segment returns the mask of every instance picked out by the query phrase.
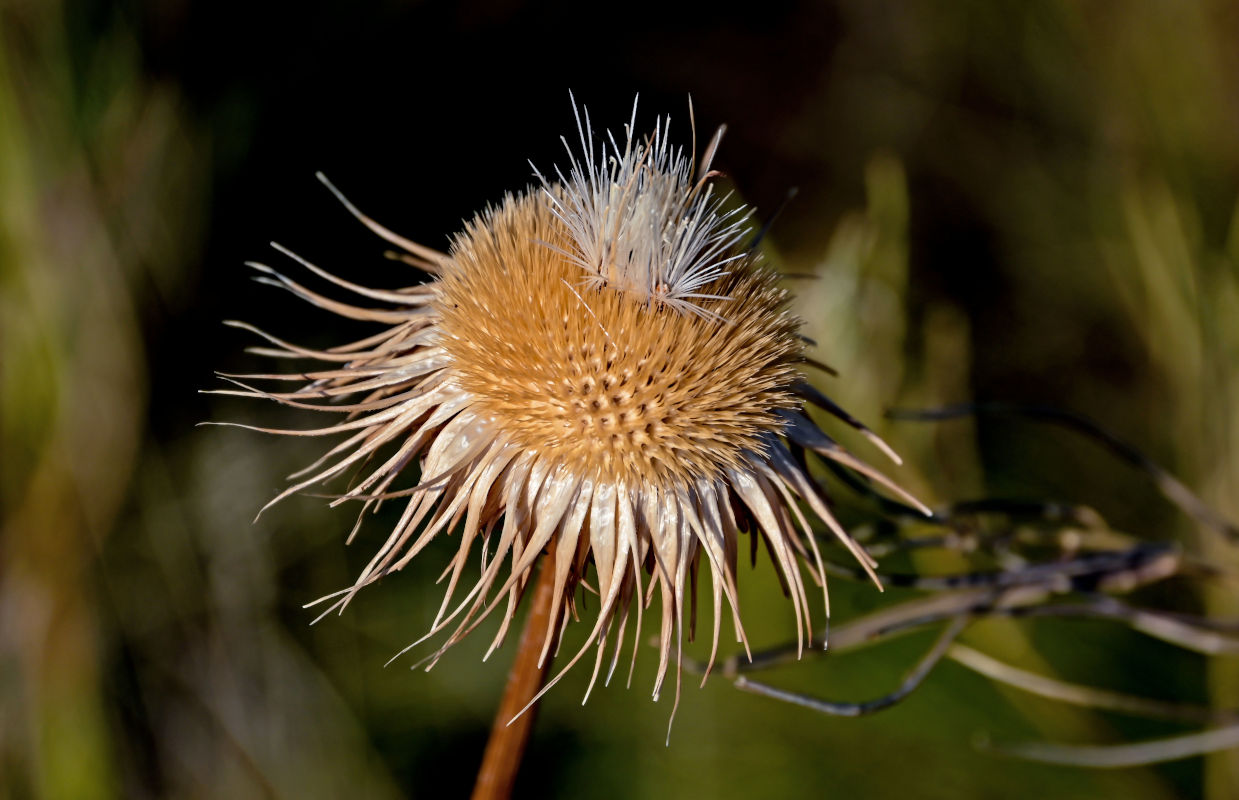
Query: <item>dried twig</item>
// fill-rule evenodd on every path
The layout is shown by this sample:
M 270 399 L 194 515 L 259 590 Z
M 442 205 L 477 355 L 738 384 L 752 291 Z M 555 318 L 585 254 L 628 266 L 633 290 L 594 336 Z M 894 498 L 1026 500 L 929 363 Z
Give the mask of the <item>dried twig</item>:
M 925 593 L 836 626 L 828 638 L 833 655 L 945 622 L 948 627 L 895 691 L 864 703 L 831 701 L 757 682 L 750 675 L 798 659 L 796 642 L 753 653 L 751 659 L 738 654 L 722 660 L 720 669 L 739 689 L 833 715 L 858 716 L 889 708 L 913 693 L 945 657 L 995 681 L 1060 702 L 1146 717 L 1225 727 L 1137 744 L 1108 747 L 1081 747 L 1034 743 L 988 748 L 996 752 L 1040 761 L 1098 767 L 1117 767 L 1182 758 L 1239 745 L 1239 713 L 1142 697 L 1068 682 L 1027 672 L 953 641 L 967 622 L 984 617 L 1080 617 L 1108 620 L 1180 648 L 1209 656 L 1239 653 L 1239 622 L 1134 606 L 1115 597 L 1170 578 L 1236 579 L 1234 575 L 1167 542 L 1149 542 L 1111 529 L 1096 511 L 1086 506 L 1042 500 L 987 498 L 958 502 L 938 508 L 928 519 L 914 507 L 879 493 L 867 476 L 840 464 L 827 464 L 837 477 L 880 510 L 887 520 L 855 534 L 872 556 L 934 550 L 959 553 L 974 565 L 972 569 L 937 575 L 883 570 L 882 585 Z M 1066 412 L 1038 406 L 978 404 L 915 412 L 891 412 L 893 418 L 935 420 L 980 413 L 1025 417 L 1065 427 L 1090 437 L 1112 453 L 1149 474 L 1163 494 L 1197 521 L 1239 541 L 1239 528 L 1208 507 L 1165 470 L 1094 423 Z M 860 570 L 825 559 L 822 567 L 831 575 L 857 580 L 869 580 Z M 686 659 L 684 667 L 702 672 L 705 666 Z
M 850 703 L 827 701 L 804 694 L 778 689 L 749 679 L 742 675 L 735 678 L 733 684 L 736 688 L 777 699 L 831 715 L 853 717 L 868 715 L 891 707 L 904 699 L 920 686 L 923 681 L 944 656 L 954 641 L 967 625 L 969 619 L 965 614 L 954 618 L 919 663 L 911 670 L 897 689 L 890 693 L 866 702 Z
M 1167 762 L 1239 747 L 1239 724 L 1191 734 L 1157 739 L 1131 744 L 1100 746 L 1059 745 L 1039 742 L 1001 745 L 981 744 L 982 750 L 1044 763 L 1095 768 L 1121 768 Z
M 894 409 L 886 412 L 889 419 L 916 421 L 941 421 L 967 416 L 999 416 L 1023 418 L 1058 426 L 1079 433 L 1092 440 L 1123 461 L 1146 473 L 1165 497 L 1198 522 L 1222 534 L 1233 542 L 1239 542 L 1239 526 L 1224 517 L 1207 504 L 1180 481 L 1137 449 L 1086 417 L 1056 408 L 1030 404 L 985 402 L 963 404 L 927 409 Z
M 1045 698 L 1079 706 L 1112 711 L 1137 716 L 1193 723 L 1214 723 L 1239 720 L 1237 712 L 1224 712 L 1191 704 L 1163 701 L 1062 681 L 1013 667 L 963 644 L 955 643 L 947 650 L 946 657 L 990 679 Z

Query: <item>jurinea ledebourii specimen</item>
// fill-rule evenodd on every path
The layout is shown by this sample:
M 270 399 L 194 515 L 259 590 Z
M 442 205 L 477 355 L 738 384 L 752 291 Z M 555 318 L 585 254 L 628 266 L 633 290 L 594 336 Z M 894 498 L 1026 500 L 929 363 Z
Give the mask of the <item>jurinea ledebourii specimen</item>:
M 596 137 L 587 114 L 577 116 L 580 152 L 568 147 L 568 168 L 478 214 L 442 253 L 406 240 L 365 217 L 329 184 L 349 210 L 433 279 L 408 289 L 378 290 L 343 281 L 276 245 L 310 272 L 374 303 L 363 307 L 332 300 L 261 264 L 259 277 L 338 315 L 385 325 L 376 335 L 326 350 L 300 348 L 238 322 L 276 345 L 255 350 L 269 356 L 325 362 L 318 371 L 233 378 L 309 381 L 292 392 L 263 391 L 244 384 L 232 393 L 273 399 L 286 405 L 346 415 L 338 425 L 284 434 L 345 436 L 274 501 L 355 468 L 361 478 L 334 502 L 358 500 L 363 513 L 385 500 L 402 499 L 404 511 L 391 534 L 351 587 L 325 599 L 341 610 L 359 589 L 401 569 L 436 536 L 459 535 L 459 549 L 443 573 L 447 591 L 427 637 L 451 628 L 431 663 L 507 599 L 502 623 L 490 651 L 501 642 L 539 556 L 553 551 L 555 597 L 543 654 L 576 611 L 576 591 L 593 565 L 599 609 L 585 646 L 570 658 L 564 672 L 595 647 L 592 687 L 613 639 L 608 679 L 614 669 L 631 611 L 635 608 L 634 660 L 643 611 L 657 587 L 661 600 L 660 660 L 653 694 L 657 697 L 673 652 L 679 657 L 685 613 L 701 562 L 708 562 L 713 603 L 713 663 L 726 599 L 737 638 L 748 646 L 737 604 L 736 567 L 741 532 L 764 539 L 790 597 L 801 643 L 813 636 L 803 574 L 820 584 L 829 614 L 821 554 L 801 504 L 814 513 L 872 576 L 876 562 L 839 526 L 802 458 L 807 450 L 859 472 L 915 503 L 900 488 L 846 451 L 811 422 L 804 405 L 815 404 L 863 431 L 863 427 L 808 384 L 796 367 L 803 359 L 799 323 L 787 310 L 789 295 L 743 242 L 748 214 L 714 195 L 710 166 L 722 128 L 699 163 L 669 143 L 667 120 L 639 139 L 630 120 L 623 143 Z M 481 575 L 467 590 L 458 586 L 478 549 Z M 415 461 L 421 466 L 417 485 L 398 489 L 395 483 Z

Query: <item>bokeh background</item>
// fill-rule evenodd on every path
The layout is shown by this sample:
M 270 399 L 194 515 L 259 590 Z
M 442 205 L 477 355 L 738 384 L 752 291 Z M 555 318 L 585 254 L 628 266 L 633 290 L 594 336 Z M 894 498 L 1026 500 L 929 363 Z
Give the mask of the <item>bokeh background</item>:
M 481 663 L 484 636 L 466 641 L 429 674 L 384 661 L 424 631 L 441 596 L 434 584 L 450 540 L 316 627 L 302 604 L 347 584 L 384 531 L 376 519 L 346 548 L 351 512 L 299 497 L 252 518 L 317 445 L 194 424 L 205 419 L 299 426 L 309 421 L 273 407 L 197 394 L 216 385 L 212 372 L 266 370 L 242 349 L 254 341 L 220 321 L 241 318 L 308 345 L 338 342 L 354 330 L 250 279 L 243 260 L 272 258 L 271 238 L 354 281 L 392 287 L 415 280 L 313 180 L 321 169 L 372 216 L 413 239 L 441 248 L 464 220 L 555 161 L 572 126 L 569 88 L 602 126 L 619 127 L 639 91 L 642 124 L 672 112 L 684 136 L 689 92 L 702 130 L 730 125 L 718 162 L 743 198 L 767 213 L 798 188 L 767 241 L 771 260 L 818 278 L 795 284 L 816 356 L 841 372 L 823 386 L 902 450 L 908 466 L 893 473 L 933 503 L 989 495 L 1062 499 L 1096 507 L 1117 530 L 1185 545 L 1234 569 L 1237 551 L 1186 520 L 1137 473 L 1077 436 L 1021 422 L 882 423 L 884 409 L 983 399 L 1046 403 L 1095 418 L 1166 466 L 1233 520 L 1239 510 L 1239 6 L 1229 0 L 930 3 L 863 0 L 637 7 L 504 1 L 303 3 L 3 0 L 0 15 L 0 796 L 19 798 L 206 797 L 453 797 L 468 793 L 513 650 Z M 870 719 L 834 719 L 736 691 L 722 680 L 685 688 L 669 747 L 663 745 L 670 701 L 648 702 L 654 658 L 644 652 L 630 690 L 617 682 L 580 706 L 588 671 L 573 673 L 546 699 L 517 792 L 525 797 L 1239 797 L 1235 754 L 1106 773 L 1004 760 L 976 750 L 977 737 L 1104 743 L 1171 734 L 1184 728 L 1060 706 L 1003 689 L 948 663 L 905 703 Z M 1239 664 L 1187 655 L 1101 622 L 990 622 L 970 632 L 969 642 L 1026 669 L 1163 698 L 1239 707 Z M 930 640 L 927 633 L 837 658 L 807 660 L 768 676 L 773 683 L 835 699 L 865 699 L 888 691 Z M 741 574 L 747 628 L 760 646 L 793 636 L 793 620 L 768 563 Z M 1233 618 L 1239 611 L 1234 582 L 1163 589 L 1161 605 Z M 837 585 L 840 619 L 889 602 L 868 588 Z

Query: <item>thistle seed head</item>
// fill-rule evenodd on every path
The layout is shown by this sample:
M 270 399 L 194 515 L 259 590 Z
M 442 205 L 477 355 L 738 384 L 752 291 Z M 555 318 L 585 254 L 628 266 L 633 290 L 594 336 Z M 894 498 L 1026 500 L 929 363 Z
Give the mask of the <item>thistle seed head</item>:
M 585 647 L 567 659 L 565 671 L 594 648 L 593 684 L 609 650 L 613 671 L 630 614 L 635 612 L 634 659 L 645 605 L 657 591 L 662 603 L 656 697 L 694 612 L 698 570 L 706 564 L 713 610 L 712 664 L 726 605 L 738 640 L 747 644 L 735 590 L 740 536 L 764 540 L 790 597 L 802 643 L 813 640 L 805 576 L 821 586 L 828 613 L 822 553 L 805 511 L 816 517 L 872 576 L 875 563 L 836 521 L 803 456 L 809 451 L 861 473 L 911 503 L 920 503 L 823 433 L 804 411 L 814 403 L 853 427 L 864 427 L 808 384 L 796 368 L 803 344 L 775 276 L 739 245 L 745 212 L 724 210 L 708 185 L 716 135 L 699 168 L 668 144 L 665 121 L 644 141 L 635 141 L 631 122 L 624 145 L 595 146 L 592 127 L 578 115 L 582 155 L 570 155 L 568 172 L 486 210 L 466 225 L 446 255 L 409 241 L 380 226 L 336 194 L 361 221 L 404 252 L 400 258 L 432 274 L 430 281 L 400 290 L 375 290 L 345 281 L 276 246 L 311 272 L 366 301 L 363 306 L 334 300 L 260 264 L 260 280 L 282 287 L 337 315 L 374 322 L 381 330 L 359 341 L 320 351 L 299 347 L 245 325 L 275 345 L 258 351 L 279 358 L 317 360 L 321 369 L 239 377 L 229 392 L 344 416 L 336 425 L 284 434 L 343 438 L 273 501 L 353 470 L 359 477 L 333 502 L 357 501 L 365 512 L 391 500 L 404 504 L 400 520 L 353 585 L 329 597 L 329 610 L 342 609 L 359 589 L 401 569 L 435 537 L 455 536 L 459 547 L 444 571 L 445 597 L 426 637 L 444 633 L 440 646 L 423 660 L 431 663 L 502 605 L 505 611 L 491 650 L 502 641 L 535 564 L 545 552 L 553 553 L 555 597 L 544 648 L 577 612 L 578 587 L 587 585 L 600 596 Z M 255 380 L 303 382 L 287 392 L 254 388 Z M 462 588 L 466 571 L 480 577 Z

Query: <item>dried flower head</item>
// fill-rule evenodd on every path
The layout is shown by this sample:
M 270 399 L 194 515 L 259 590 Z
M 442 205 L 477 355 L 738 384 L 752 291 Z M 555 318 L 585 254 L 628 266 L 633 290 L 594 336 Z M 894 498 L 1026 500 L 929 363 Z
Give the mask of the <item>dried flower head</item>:
M 807 450 L 859 472 L 914 503 L 904 491 L 839 446 L 811 421 L 803 406 L 812 402 L 881 442 L 806 382 L 798 370 L 803 344 L 776 275 L 760 266 L 758 254 L 741 246 L 748 214 L 713 194 L 710 164 L 722 131 L 712 140 L 700 165 L 670 144 L 665 119 L 644 139 L 629 122 L 623 144 L 597 141 L 587 116 L 577 116 L 580 152 L 568 147 L 568 170 L 479 214 L 454 239 L 446 255 L 409 241 L 372 222 L 329 186 L 356 217 L 403 252 L 399 257 L 434 276 L 428 283 L 397 290 L 375 290 L 344 281 L 275 245 L 309 271 L 374 303 L 364 307 L 331 300 L 264 265 L 253 265 L 267 281 L 341 316 L 382 324 L 383 331 L 325 351 L 300 348 L 245 325 L 276 346 L 256 349 L 265 355 L 325 362 L 319 371 L 234 378 L 309 381 L 292 392 L 264 391 L 243 383 L 234 393 L 346 416 L 338 425 L 286 434 L 345 436 L 272 502 L 356 468 L 360 479 L 334 502 L 358 500 L 364 512 L 399 497 L 405 506 L 396 527 L 351 587 L 330 597 L 332 609 L 342 609 L 359 589 L 403 567 L 436 536 L 458 535 L 458 551 L 444 572 L 446 595 L 427 636 L 451 629 L 430 663 L 504 603 L 505 611 L 491 650 L 501 642 L 536 562 L 547 551 L 553 556 L 554 599 L 544 651 L 576 611 L 576 596 L 592 565 L 599 605 L 586 645 L 569 660 L 565 670 L 595 647 L 594 684 L 611 640 L 610 678 L 631 612 L 635 609 L 634 659 L 643 610 L 657 589 L 661 599 L 660 657 L 655 697 L 679 648 L 701 561 L 708 563 L 713 605 L 713 662 L 726 600 L 738 639 L 748 645 L 736 602 L 736 565 L 741 533 L 765 541 L 792 602 L 802 647 L 812 634 L 804 574 L 826 589 L 821 554 L 801 504 L 818 517 L 871 575 L 875 564 L 838 523 L 803 460 Z M 460 577 L 480 557 L 480 578 L 464 589 Z M 421 476 L 412 488 L 395 486 L 416 462 Z

